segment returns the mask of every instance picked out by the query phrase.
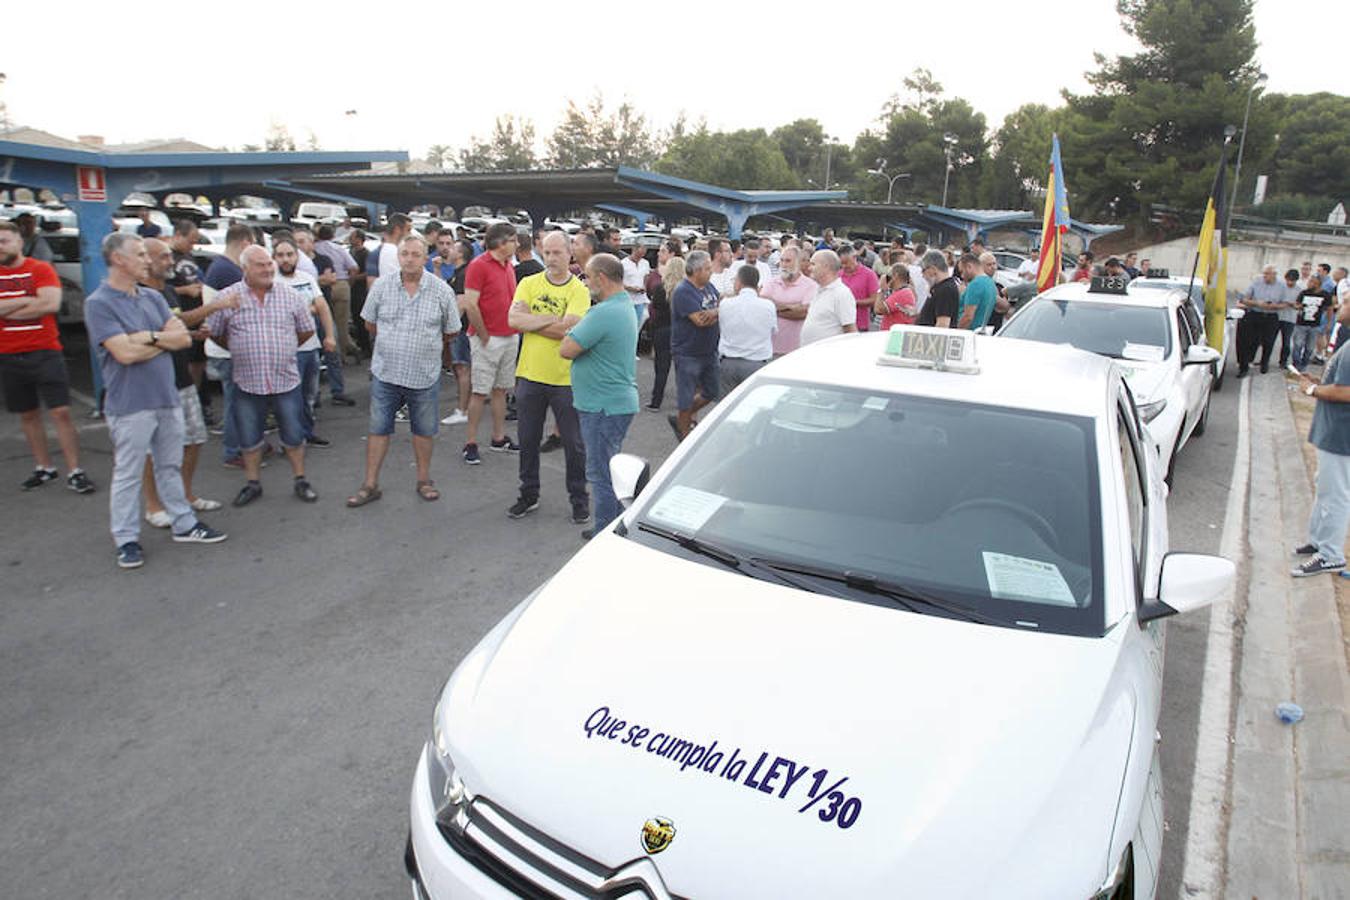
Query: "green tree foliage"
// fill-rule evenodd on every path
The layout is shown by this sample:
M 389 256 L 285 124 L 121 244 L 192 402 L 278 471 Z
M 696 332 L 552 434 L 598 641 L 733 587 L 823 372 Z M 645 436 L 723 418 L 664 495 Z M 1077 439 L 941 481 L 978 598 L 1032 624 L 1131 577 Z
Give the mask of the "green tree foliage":
M 799 186 L 807 184 L 808 179 L 821 182 L 824 176 L 825 146 L 825 133 L 823 127 L 817 119 L 798 119 L 773 130 L 771 135 L 781 151 Z
M 1089 215 L 1146 213 L 1151 204 L 1163 202 L 1190 208 L 1202 208 L 1209 190 L 1225 124 L 1241 121 L 1248 93 L 1256 75 L 1252 0 L 1117 0 L 1124 30 L 1141 42 L 1141 52 L 1108 60 L 1098 54 L 1098 70 L 1088 75 L 1095 92 L 1084 96 L 1066 95 L 1071 114 L 1065 118 L 1061 141 L 1072 192 L 1071 205 Z M 1259 155 L 1262 136 L 1269 133 L 1256 107 L 1247 143 Z
M 274 122 L 269 125 L 264 142 L 264 146 L 267 151 L 278 152 L 288 151 L 292 152 L 297 149 L 295 141 L 286 125 Z
M 548 165 L 559 168 L 615 167 L 621 165 L 647 168 L 660 154 L 659 138 L 651 129 L 646 118 L 626 99 L 611 112 L 606 110 L 602 95 L 598 91 L 583 108 L 570 99 L 564 117 L 549 139 Z
M 690 180 L 743 189 L 788 189 L 796 186 L 796 178 L 778 143 L 762 129 L 714 132 L 701 123 L 695 130 L 686 132 L 673 139 L 655 165 L 656 171 Z
M 452 150 L 449 146 L 442 144 L 434 144 L 427 150 L 426 159 L 428 163 L 442 169 L 453 160 Z
M 866 173 L 880 158 L 885 160 L 888 174 L 909 172 L 911 177 L 898 184 L 893 199 L 934 203 L 941 201 L 947 157 L 944 135 L 950 133 L 956 138 L 951 157 L 952 166 L 947 201 L 951 207 L 970 206 L 978 204 L 981 176 L 989 160 L 986 118 L 962 98 L 946 98 L 942 87 L 926 69 L 918 69 L 904 80 L 907 97 L 892 97 L 884 107 L 878 129 L 859 136 L 852 157 L 866 163 L 856 175 L 852 193 L 859 198 L 885 200 L 887 185 L 883 179 Z
M 1269 98 L 1279 142 L 1274 142 L 1270 162 L 1265 168 L 1253 167 L 1253 178 L 1257 171 L 1272 175 L 1270 191 L 1282 195 L 1306 195 L 1311 198 L 1327 198 L 1326 208 L 1319 218 L 1324 218 L 1337 201 L 1350 204 L 1350 97 L 1323 92 L 1309 95 L 1284 96 L 1278 95 Z M 1242 180 L 1244 187 L 1252 180 L 1245 176 Z
M 527 119 L 516 119 L 511 113 L 496 118 L 491 138 L 484 140 L 472 137 L 468 147 L 459 153 L 459 167 L 466 171 L 496 171 L 525 170 L 535 167 L 537 163 L 535 151 L 535 132 L 533 124 Z
M 1007 116 L 994 136 L 992 157 L 985 169 L 980 194 L 982 204 L 992 208 L 1019 209 L 1033 209 L 1043 201 L 1053 134 L 1061 127 L 1065 112 L 1062 108 L 1052 109 L 1042 104 L 1026 104 Z

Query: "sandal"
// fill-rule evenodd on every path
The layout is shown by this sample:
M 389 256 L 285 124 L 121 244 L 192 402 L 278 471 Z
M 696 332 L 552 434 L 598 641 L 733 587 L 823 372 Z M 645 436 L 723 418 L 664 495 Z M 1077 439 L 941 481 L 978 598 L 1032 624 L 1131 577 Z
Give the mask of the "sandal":
M 378 486 L 368 486 L 362 485 L 355 494 L 347 499 L 346 504 L 349 508 L 357 508 L 380 499 L 382 493 Z
M 440 497 L 440 492 L 434 485 L 434 480 L 417 481 L 417 493 L 422 499 L 429 502 L 438 500 Z

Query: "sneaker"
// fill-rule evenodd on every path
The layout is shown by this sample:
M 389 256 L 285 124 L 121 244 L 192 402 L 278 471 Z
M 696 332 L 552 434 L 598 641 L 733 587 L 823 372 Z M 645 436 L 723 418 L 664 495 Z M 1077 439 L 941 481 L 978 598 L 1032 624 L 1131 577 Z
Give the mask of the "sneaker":
M 76 470 L 69 475 L 67 479 L 67 485 L 70 490 L 80 494 L 86 494 L 95 492 L 95 486 L 82 470 Z
M 550 452 L 558 450 L 562 447 L 562 438 L 557 434 L 551 434 L 541 443 L 540 452 Z
M 26 491 L 34 489 L 41 486 L 49 481 L 55 480 L 59 477 L 56 468 L 46 469 L 48 468 L 37 467 L 29 477 L 21 484 L 21 488 Z
M 652 403 L 654 404 L 649 404 L 644 407 L 645 410 L 650 413 L 659 413 L 662 408 L 660 404 L 656 404 Z
M 222 508 L 223 504 L 219 501 L 199 497 L 191 501 L 192 508 L 196 511 L 214 511 Z
M 142 546 L 138 542 L 132 541 L 123 544 L 117 548 L 117 565 L 124 569 L 129 569 L 141 567 L 144 561 Z
M 521 496 L 507 511 L 508 517 L 512 519 L 518 519 L 522 518 L 529 513 L 536 511 L 539 507 L 539 500 L 536 498 L 529 498 Z
M 294 480 L 293 490 L 296 497 L 302 501 L 311 503 L 317 501 L 318 496 L 309 483 L 304 477 L 299 477 Z
M 592 539 L 597 534 L 597 529 L 593 528 L 589 528 L 582 531 L 580 535 L 583 540 L 588 541 Z
M 316 435 L 306 438 L 306 443 L 307 447 L 326 449 L 331 448 L 331 441 Z
M 222 463 L 222 467 L 243 471 L 245 467 L 241 456 L 237 456 L 226 460 Z M 260 468 L 265 468 L 270 464 L 264 459 L 259 464 Z
M 1326 361 L 1325 358 L 1319 355 L 1314 355 L 1311 360 L 1312 364 L 1324 365 Z
M 518 421 L 518 413 L 514 407 L 509 407 L 505 415 L 505 421 Z
M 590 511 L 588 503 L 580 503 L 572 505 L 571 518 L 573 524 L 584 524 L 590 521 L 591 517 Z
M 503 452 L 518 453 L 520 448 L 514 440 L 508 436 L 499 441 L 494 439 L 490 443 L 490 449 L 495 452 Z
M 344 395 L 333 395 L 330 400 L 334 405 L 346 407 L 353 407 L 356 405 L 356 401 Z
M 209 434 L 216 436 L 223 436 L 225 430 L 223 424 L 210 425 L 208 429 Z
M 168 528 L 172 523 L 172 517 L 168 514 L 166 510 L 159 510 L 154 512 L 147 512 L 144 518 L 147 523 L 153 527 L 158 528 Z
M 464 446 L 462 453 L 463 459 L 466 464 L 473 465 L 479 465 L 481 460 L 477 443 L 469 443 Z
M 1317 545 L 1311 543 L 1307 543 L 1294 549 L 1291 554 L 1295 557 L 1311 556 L 1317 554 Z
M 1307 577 L 1325 573 L 1336 572 L 1345 569 L 1345 562 L 1335 563 L 1329 562 L 1318 555 L 1314 555 L 1310 560 L 1290 570 L 1293 577 Z
M 227 534 L 211 527 L 198 520 L 194 526 L 188 531 L 183 533 L 174 533 L 172 537 L 173 541 L 177 542 L 210 544 L 222 542 L 227 539 Z
M 466 423 L 468 419 L 467 415 L 460 409 L 456 409 L 450 414 L 442 419 L 439 424 L 446 425 L 454 425 Z
M 239 492 L 233 500 L 234 507 L 242 507 L 252 502 L 262 496 L 263 490 L 260 484 L 256 482 L 248 482 Z
M 408 410 L 406 405 L 397 410 L 395 416 L 395 422 L 406 423 L 409 421 Z
M 683 436 L 681 433 L 678 418 L 678 416 L 674 414 L 669 414 L 667 417 L 667 421 L 678 441 L 683 441 Z

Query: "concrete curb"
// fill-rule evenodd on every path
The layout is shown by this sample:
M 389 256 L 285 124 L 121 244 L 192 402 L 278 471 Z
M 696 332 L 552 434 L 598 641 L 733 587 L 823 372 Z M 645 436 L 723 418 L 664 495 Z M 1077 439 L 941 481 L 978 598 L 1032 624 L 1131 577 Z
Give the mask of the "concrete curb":
M 1346 669 L 1332 577 L 1292 579 L 1290 549 L 1306 541 L 1306 519 L 1312 502 L 1299 445 L 1305 436 L 1296 433 L 1283 378 L 1254 378 L 1251 397 L 1251 480 L 1247 538 L 1250 555 L 1250 574 L 1245 597 L 1238 597 L 1241 638 L 1231 782 L 1231 816 L 1228 829 L 1226 896 L 1269 898 L 1333 898 L 1350 896 L 1350 863 L 1345 824 L 1350 812 L 1350 737 L 1346 703 L 1350 696 L 1350 675 Z M 1273 712 L 1276 703 L 1291 699 L 1305 707 L 1306 719 L 1293 727 L 1281 724 Z

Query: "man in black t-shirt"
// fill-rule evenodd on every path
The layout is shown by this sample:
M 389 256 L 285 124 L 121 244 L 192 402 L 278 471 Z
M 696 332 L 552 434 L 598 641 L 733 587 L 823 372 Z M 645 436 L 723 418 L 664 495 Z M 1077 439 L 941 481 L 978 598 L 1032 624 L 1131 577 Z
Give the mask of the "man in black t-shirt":
M 518 236 L 515 269 L 514 268 L 517 284 L 525 278 L 543 271 L 545 267 L 534 256 L 533 240 L 530 234 L 521 232 Z
M 928 299 L 920 312 L 916 325 L 947 328 L 956 326 L 960 306 L 960 288 L 956 280 L 950 273 L 946 257 L 941 251 L 929 250 L 921 259 L 922 274 L 931 287 Z
M 203 289 L 202 273 L 192 255 L 199 233 L 195 223 L 187 219 L 181 219 L 174 223 L 173 234 L 169 242 L 172 253 L 172 267 L 166 276 L 169 304 L 172 309 L 191 310 L 201 306 Z M 204 417 L 211 423 L 208 397 L 203 390 L 206 359 L 203 339 L 195 341 L 185 353 L 193 385 L 197 388 Z

